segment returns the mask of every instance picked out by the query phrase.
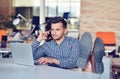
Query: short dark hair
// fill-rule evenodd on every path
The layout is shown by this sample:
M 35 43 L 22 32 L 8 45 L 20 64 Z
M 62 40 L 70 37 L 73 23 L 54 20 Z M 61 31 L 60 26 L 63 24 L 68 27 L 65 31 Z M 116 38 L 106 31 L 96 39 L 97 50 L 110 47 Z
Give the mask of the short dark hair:
M 67 28 L 67 22 L 63 19 L 65 18 L 59 17 L 54 17 L 53 19 L 52 17 L 51 24 L 54 23 L 62 22 L 61 23 L 63 24 L 63 28 Z

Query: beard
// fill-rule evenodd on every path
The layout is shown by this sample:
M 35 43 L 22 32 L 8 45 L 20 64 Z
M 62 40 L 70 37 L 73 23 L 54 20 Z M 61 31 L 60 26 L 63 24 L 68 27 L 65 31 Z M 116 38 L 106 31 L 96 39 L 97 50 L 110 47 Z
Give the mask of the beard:
M 51 37 L 54 38 L 52 39 L 56 41 L 61 40 L 64 36 L 64 34 L 60 35 L 62 36 L 57 36 L 53 37 L 55 36 Z

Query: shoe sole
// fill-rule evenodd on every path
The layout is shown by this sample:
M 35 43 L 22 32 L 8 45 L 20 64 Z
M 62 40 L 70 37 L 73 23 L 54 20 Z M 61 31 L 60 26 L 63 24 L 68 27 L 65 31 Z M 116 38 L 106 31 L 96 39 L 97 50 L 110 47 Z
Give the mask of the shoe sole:
M 93 51 L 94 57 L 94 67 L 95 73 L 96 73 L 100 74 L 104 72 L 104 68 L 103 61 L 102 60 L 105 53 L 104 50 L 105 52 L 104 44 L 102 40 L 103 39 L 97 38 L 96 38 Z
M 90 33 L 89 32 L 85 32 L 82 36 L 80 40 L 80 55 L 78 59 L 76 64 L 78 68 L 84 68 L 87 64 L 87 62 L 90 56 L 92 47 L 92 37 Z

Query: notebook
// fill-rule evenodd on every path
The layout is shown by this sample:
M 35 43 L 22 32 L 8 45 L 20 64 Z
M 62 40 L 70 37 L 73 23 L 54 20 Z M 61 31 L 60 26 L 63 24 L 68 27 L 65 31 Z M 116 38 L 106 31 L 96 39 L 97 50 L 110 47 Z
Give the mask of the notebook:
M 10 43 L 10 46 L 11 50 L 14 63 L 16 64 L 28 66 L 34 66 L 40 64 L 36 61 L 34 61 L 33 57 L 31 44 L 21 43 Z

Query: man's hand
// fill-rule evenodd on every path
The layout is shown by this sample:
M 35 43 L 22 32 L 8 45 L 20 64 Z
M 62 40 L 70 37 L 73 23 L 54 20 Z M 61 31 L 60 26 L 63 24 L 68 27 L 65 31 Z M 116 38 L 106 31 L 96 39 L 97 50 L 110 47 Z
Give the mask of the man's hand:
M 45 31 L 45 32 L 40 31 L 39 34 L 38 39 L 37 37 L 37 41 L 41 42 L 43 40 L 47 39 L 47 37 L 49 33 L 49 31 Z
M 45 57 L 43 57 L 38 60 L 40 64 L 44 64 L 42 65 L 48 64 L 52 64 L 53 63 L 59 65 L 60 63 L 60 61 L 56 59 Z

